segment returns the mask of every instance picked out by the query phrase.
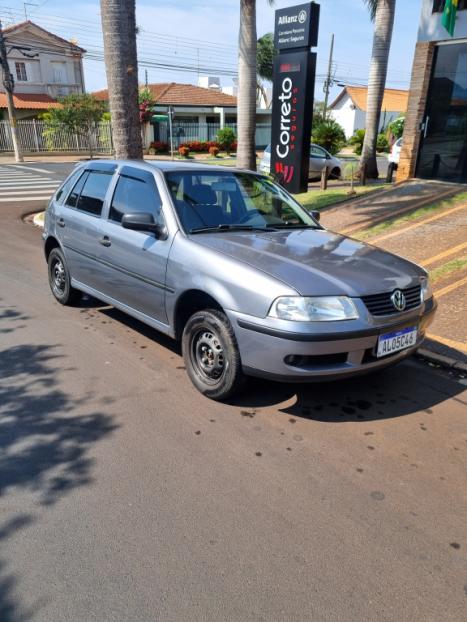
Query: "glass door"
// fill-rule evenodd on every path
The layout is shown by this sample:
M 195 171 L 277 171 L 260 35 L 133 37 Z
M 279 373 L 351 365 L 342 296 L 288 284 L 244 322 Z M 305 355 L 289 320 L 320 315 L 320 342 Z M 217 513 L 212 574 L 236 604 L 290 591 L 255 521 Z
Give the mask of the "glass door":
M 441 45 L 437 47 L 427 101 L 425 116 L 421 129 L 422 136 L 417 166 L 417 177 L 444 180 L 455 182 L 467 182 L 467 43 L 455 44 Z

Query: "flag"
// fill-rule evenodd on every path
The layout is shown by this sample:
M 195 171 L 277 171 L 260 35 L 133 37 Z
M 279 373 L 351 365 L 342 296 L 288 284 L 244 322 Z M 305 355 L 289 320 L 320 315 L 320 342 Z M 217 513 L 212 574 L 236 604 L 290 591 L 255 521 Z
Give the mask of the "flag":
M 442 24 L 452 37 L 455 29 L 456 16 L 458 4 L 458 0 L 445 0 L 445 6 L 442 17 Z

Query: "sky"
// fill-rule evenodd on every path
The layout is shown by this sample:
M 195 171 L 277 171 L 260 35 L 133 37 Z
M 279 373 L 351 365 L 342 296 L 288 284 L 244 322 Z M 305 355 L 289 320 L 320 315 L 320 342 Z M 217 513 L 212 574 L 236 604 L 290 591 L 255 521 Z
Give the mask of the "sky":
M 197 84 L 198 75 L 220 76 L 222 85 L 231 86 L 236 71 L 239 16 L 239 0 L 136 0 L 138 33 L 139 79 L 143 83 L 147 74 L 148 82 L 176 82 Z M 337 84 L 366 84 L 372 45 L 373 27 L 363 0 L 322 0 L 319 33 L 317 75 L 315 99 L 323 99 L 323 80 L 327 67 L 331 34 L 335 34 L 333 72 L 336 79 L 330 97 L 336 96 L 341 89 Z M 106 87 L 103 47 L 98 0 L 76 0 L 66 3 L 62 0 L 32 0 L 28 3 L 12 0 L 0 0 L 0 16 L 5 26 L 25 20 L 25 9 L 29 19 L 68 40 L 72 39 L 89 51 L 84 61 L 86 90 L 90 92 Z M 387 87 L 408 89 L 422 0 L 398 0 L 389 65 Z M 301 4 L 300 0 L 275 0 L 273 9 L 265 0 L 257 0 L 257 36 L 273 31 L 274 9 Z

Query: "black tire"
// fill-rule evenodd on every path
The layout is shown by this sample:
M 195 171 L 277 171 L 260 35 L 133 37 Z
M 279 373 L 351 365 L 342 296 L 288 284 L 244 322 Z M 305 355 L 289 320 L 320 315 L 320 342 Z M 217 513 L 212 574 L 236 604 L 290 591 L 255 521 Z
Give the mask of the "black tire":
M 194 386 L 204 395 L 214 400 L 224 400 L 231 397 L 238 392 L 243 384 L 244 378 L 242 371 L 240 355 L 234 333 L 229 321 L 224 313 L 215 309 L 207 309 L 196 313 L 191 316 L 185 326 L 182 337 L 182 350 L 187 372 Z
M 341 175 L 341 170 L 337 167 L 335 167 L 330 173 L 329 178 L 332 179 L 340 179 Z
M 50 253 L 48 259 L 48 273 L 49 285 L 56 300 L 63 305 L 72 305 L 78 302 L 81 297 L 81 292 L 72 287 L 70 281 L 70 274 L 63 253 L 60 248 L 54 248 Z

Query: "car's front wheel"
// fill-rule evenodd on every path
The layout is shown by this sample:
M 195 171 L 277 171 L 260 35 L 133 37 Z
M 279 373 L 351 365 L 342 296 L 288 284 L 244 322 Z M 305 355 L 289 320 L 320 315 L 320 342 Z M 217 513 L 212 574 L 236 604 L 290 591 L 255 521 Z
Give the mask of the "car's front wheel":
M 184 329 L 182 339 L 182 349 L 187 372 L 195 387 L 205 396 L 215 400 L 224 400 L 234 395 L 242 386 L 244 377 L 242 372 L 240 355 L 234 333 L 229 321 L 224 313 L 215 309 L 209 309 L 197 312 L 190 317 Z
M 48 259 L 48 274 L 49 284 L 52 292 L 57 301 L 64 305 L 71 305 L 79 301 L 82 293 L 71 286 L 69 271 L 63 253 L 60 248 L 54 248 L 50 253 Z

